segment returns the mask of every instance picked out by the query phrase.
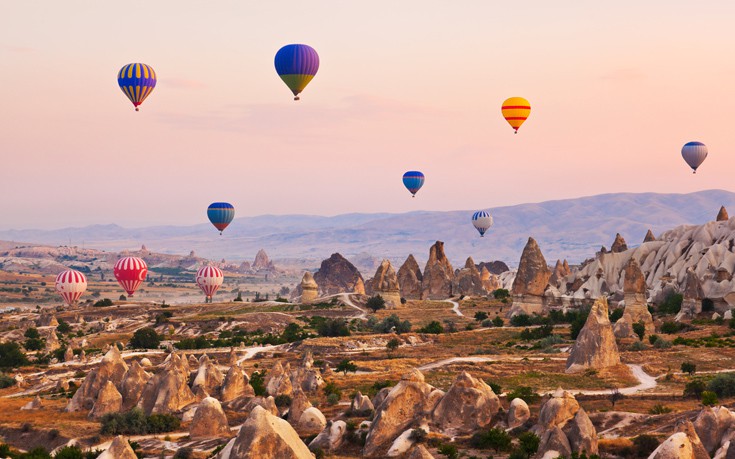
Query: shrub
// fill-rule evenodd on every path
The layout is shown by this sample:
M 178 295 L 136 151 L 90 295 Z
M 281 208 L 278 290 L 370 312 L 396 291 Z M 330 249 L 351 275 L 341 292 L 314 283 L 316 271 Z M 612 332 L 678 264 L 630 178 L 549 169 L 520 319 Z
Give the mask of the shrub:
M 266 371 L 264 369 L 260 371 L 255 371 L 251 374 L 250 383 L 254 390 L 255 396 L 262 396 L 266 395 L 265 379 L 265 375 Z
M 680 311 L 683 300 L 683 295 L 680 293 L 672 293 L 658 306 L 658 312 L 665 314 L 676 314 Z
M 522 432 L 518 437 L 520 449 L 525 454 L 527 458 L 532 457 L 537 451 L 539 446 L 540 440 L 538 436 L 531 432 Z
M 350 336 L 350 332 L 349 327 L 345 319 L 327 319 L 317 326 L 317 332 L 320 336 L 331 337 L 346 336 Z
M 9 387 L 14 386 L 17 382 L 14 378 L 4 373 L 0 373 L 0 389 L 3 389 Z
M 635 351 L 642 351 L 647 349 L 647 346 L 641 341 L 636 341 L 630 345 L 630 350 Z
M 718 404 L 718 398 L 716 393 L 711 391 L 703 391 L 701 397 L 701 403 L 706 406 L 713 406 Z
M 512 440 L 509 434 L 505 432 L 505 430 L 498 428 L 493 428 L 488 430 L 475 433 L 471 438 L 470 443 L 473 447 L 483 449 L 493 449 L 497 452 L 510 450 Z
M 107 435 L 141 435 L 168 432 L 178 429 L 180 425 L 180 421 L 177 417 L 166 414 L 154 414 L 150 416 L 146 416 L 144 412 L 138 408 L 134 408 L 126 413 L 111 413 L 102 417 L 101 422 L 101 433 Z
M 653 406 L 649 411 L 649 413 L 653 415 L 657 415 L 669 413 L 673 410 L 672 409 L 662 404 L 658 403 Z
M 690 374 L 690 375 L 694 375 L 696 371 L 696 365 L 690 362 L 683 362 L 680 367 L 682 372 Z
M 496 327 L 502 327 L 504 326 L 504 322 L 502 318 L 498 316 L 496 316 L 492 321 L 493 325 Z
M 669 334 L 673 334 L 679 332 L 682 328 L 681 324 L 673 321 L 665 321 L 661 326 L 661 332 L 664 333 Z
M 584 311 L 580 311 L 575 319 L 571 323 L 571 339 L 576 340 L 576 339 L 584 326 L 589 315 L 589 309 Z
M 331 406 L 337 405 L 340 399 L 340 396 L 334 393 L 327 395 L 327 403 Z
M 428 434 L 423 428 L 412 429 L 409 439 L 411 440 L 415 443 L 421 443 L 425 441 L 428 435 Z
M 659 336 L 655 334 L 651 335 L 650 334 L 648 338 L 650 344 L 654 345 L 655 343 L 659 338 Z
M 333 394 L 337 395 L 338 399 L 341 398 L 342 393 L 341 389 L 339 389 L 335 383 L 330 381 L 324 385 L 323 390 L 324 394 L 328 397 Z
M 528 341 L 529 340 L 535 340 L 542 339 L 548 337 L 552 334 L 553 330 L 553 325 L 547 324 L 536 328 L 527 328 L 522 331 L 520 335 L 520 339 Z
M 113 304 L 112 300 L 108 299 L 109 298 L 104 298 L 104 299 L 96 301 L 93 305 L 95 307 L 105 307 L 112 306 Z
M 120 295 L 119 300 L 122 301 L 126 301 L 127 299 L 128 298 L 124 295 Z
M 505 289 L 496 289 L 493 293 L 494 298 L 497 299 L 501 300 L 506 299 L 510 297 L 510 293 L 509 290 Z
M 479 322 L 483 322 L 484 320 L 488 319 L 488 315 L 487 313 L 482 311 L 475 312 L 474 319 Z
M 735 395 L 735 373 L 722 373 L 715 376 L 707 385 L 707 390 L 713 392 L 718 396 L 724 398 Z
M 623 308 L 617 308 L 615 309 L 610 311 L 609 315 L 609 319 L 611 323 L 613 323 L 620 319 L 623 316 L 624 310 Z
M 640 321 L 635 323 L 632 325 L 633 332 L 638 336 L 640 340 L 643 340 L 643 338 L 645 334 L 646 329 L 644 321 Z
M 386 305 L 385 304 L 385 300 L 380 295 L 376 295 L 369 298 L 366 303 L 366 307 L 372 310 L 374 313 L 381 309 L 385 309 Z
M 59 333 L 65 334 L 71 332 L 71 326 L 66 322 L 62 319 L 58 319 L 59 324 L 56 329 Z
M 518 327 L 525 327 L 529 326 L 533 324 L 533 322 L 530 316 L 526 314 L 520 314 L 513 316 L 510 320 L 510 325 Z
M 659 446 L 659 442 L 657 438 L 653 436 L 644 434 L 638 436 L 633 439 L 633 443 L 636 455 L 636 457 L 642 458 L 646 458 Z
M 24 353 L 21 351 L 20 346 L 17 342 L 8 342 L 6 343 L 0 343 L 0 368 L 12 368 L 22 366 L 28 364 L 28 361 Z
M 502 392 L 502 387 L 498 384 L 494 382 L 490 381 L 486 381 L 486 383 L 493 391 L 496 395 L 500 395 Z
M 394 332 L 398 334 L 410 332 L 412 324 L 408 320 L 402 321 L 400 319 L 397 315 L 393 314 L 392 315 L 384 319 L 380 322 L 375 322 L 374 324 L 370 324 L 374 331 L 381 333 L 389 333 Z
M 702 394 L 707 388 L 707 386 L 703 380 L 699 379 L 694 379 L 686 384 L 683 393 L 684 397 L 696 398 L 700 398 Z M 711 390 L 716 393 L 716 390 L 712 389 Z
M 274 400 L 277 407 L 284 408 L 282 407 L 287 407 L 291 406 L 292 400 L 292 399 L 289 395 L 281 394 L 276 396 Z
M 450 459 L 458 459 L 459 455 L 458 451 L 456 446 L 448 443 L 444 443 L 438 447 L 438 452 L 443 455 Z
M 386 345 L 387 350 L 392 353 L 394 351 L 400 346 L 400 342 L 401 341 L 396 338 L 391 338 Z
M 507 399 L 509 403 L 516 398 L 520 398 L 528 403 L 531 403 L 538 400 L 540 397 L 531 387 L 525 386 L 521 386 L 507 393 Z
M 161 339 L 154 329 L 151 327 L 145 327 L 135 331 L 130 341 L 130 345 L 134 348 L 141 349 L 156 349 L 160 346 Z
M 667 349 L 672 347 L 672 343 L 671 342 L 661 338 L 659 338 L 653 343 L 654 348 L 659 349 Z
M 440 322 L 436 321 L 432 321 L 427 325 L 419 329 L 419 333 L 434 334 L 440 334 L 444 332 L 444 329 Z
M 344 359 L 336 366 L 336 370 L 344 373 L 345 376 L 348 372 L 356 372 L 358 368 L 355 364 L 348 359 Z

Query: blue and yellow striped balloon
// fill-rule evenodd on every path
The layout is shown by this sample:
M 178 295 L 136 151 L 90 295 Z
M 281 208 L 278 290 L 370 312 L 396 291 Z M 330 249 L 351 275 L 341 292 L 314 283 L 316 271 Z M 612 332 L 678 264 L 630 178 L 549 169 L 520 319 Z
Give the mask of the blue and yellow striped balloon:
M 312 47 L 302 44 L 290 44 L 280 48 L 275 57 L 275 67 L 278 74 L 294 95 L 294 100 L 299 100 L 298 94 L 304 90 L 304 89 L 317 73 L 319 66 L 319 57 L 316 51 Z
M 134 105 L 136 111 L 139 111 L 139 105 L 148 97 L 155 87 L 157 80 L 155 71 L 148 65 L 140 63 L 132 63 L 122 67 L 118 74 L 118 83 L 121 89 Z

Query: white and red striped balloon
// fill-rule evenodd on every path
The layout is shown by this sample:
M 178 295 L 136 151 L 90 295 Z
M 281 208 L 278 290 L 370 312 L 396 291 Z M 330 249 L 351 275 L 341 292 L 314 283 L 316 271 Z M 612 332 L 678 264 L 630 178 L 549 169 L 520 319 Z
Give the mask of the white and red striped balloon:
M 211 298 L 223 283 L 224 278 L 223 273 L 219 268 L 212 266 L 204 266 L 199 269 L 196 276 L 196 282 L 199 287 L 205 294 L 207 298 Z
M 147 265 L 143 259 L 136 257 L 125 257 L 118 260 L 114 266 L 114 275 L 121 287 L 127 292 L 129 296 L 133 296 L 135 292 L 143 281 L 145 281 L 148 269 Z
M 60 294 L 67 305 L 72 305 L 80 298 L 87 288 L 87 281 L 84 274 L 75 270 L 66 270 L 57 275 L 55 282 L 55 291 Z

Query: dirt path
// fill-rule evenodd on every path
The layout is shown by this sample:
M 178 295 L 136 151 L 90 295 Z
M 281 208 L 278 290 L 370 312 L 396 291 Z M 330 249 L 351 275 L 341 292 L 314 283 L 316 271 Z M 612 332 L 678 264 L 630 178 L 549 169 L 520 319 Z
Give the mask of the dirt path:
M 367 311 L 356 305 L 352 302 L 350 298 L 350 294 L 346 293 L 341 294 L 333 295 L 333 297 L 339 297 L 346 305 L 355 309 L 361 313 L 355 318 L 362 320 L 367 320 Z
M 453 306 L 452 310 L 457 316 L 464 317 L 464 314 L 460 311 L 458 302 L 453 300 L 454 299 L 449 299 L 445 300 L 442 300 L 442 302 L 446 302 L 452 304 Z

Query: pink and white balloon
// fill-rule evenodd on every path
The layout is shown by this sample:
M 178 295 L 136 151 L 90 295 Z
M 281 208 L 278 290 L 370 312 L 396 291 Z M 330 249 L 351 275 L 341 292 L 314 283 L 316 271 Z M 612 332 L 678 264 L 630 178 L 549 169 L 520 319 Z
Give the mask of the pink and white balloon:
M 77 302 L 79 298 L 83 295 L 87 288 L 87 283 L 86 276 L 81 272 L 74 270 L 66 270 L 57 275 L 55 282 L 55 289 L 62 297 L 65 303 L 70 306 Z
M 223 283 L 224 278 L 223 273 L 219 268 L 212 266 L 204 266 L 199 269 L 196 276 L 196 282 L 200 289 L 204 292 L 208 299 L 211 299 L 212 297 Z

